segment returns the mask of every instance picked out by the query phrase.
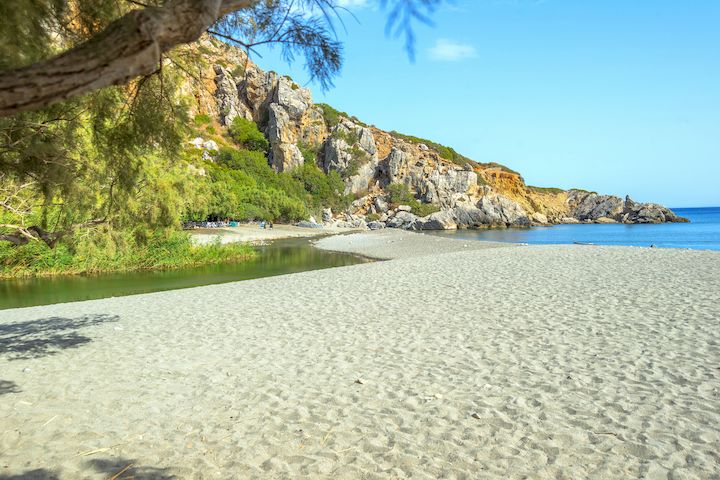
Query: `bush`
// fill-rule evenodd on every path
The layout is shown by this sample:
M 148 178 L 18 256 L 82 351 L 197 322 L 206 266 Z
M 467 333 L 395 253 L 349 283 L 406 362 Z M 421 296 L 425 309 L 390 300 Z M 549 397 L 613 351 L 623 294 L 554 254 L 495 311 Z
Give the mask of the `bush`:
M 348 117 L 348 115 L 343 112 L 337 110 L 331 106 L 327 104 L 321 103 L 314 104 L 322 109 L 324 119 L 326 123 L 329 128 L 333 128 L 339 124 L 342 116 Z
M 269 148 L 269 143 L 265 137 L 254 122 L 245 119 L 241 117 L 236 117 L 229 128 L 230 135 L 235 142 L 242 147 L 249 150 L 263 152 L 267 152 Z
M 344 194 L 344 182 L 336 171 L 327 175 L 314 164 L 309 162 L 288 172 L 277 173 L 269 166 L 262 152 L 222 148 L 216 158 L 216 163 L 208 163 L 206 167 L 210 171 L 211 189 L 211 200 L 207 210 L 209 216 L 219 218 L 231 218 L 239 220 L 281 220 L 292 221 L 307 218 L 311 212 L 316 213 L 324 206 L 339 210 L 346 208 L 351 201 Z
M 199 114 L 194 117 L 194 122 L 196 126 L 201 126 L 209 124 L 211 120 L 210 116 L 206 114 Z
M 406 205 L 411 207 L 413 213 L 420 217 L 424 217 L 440 210 L 437 205 L 428 203 L 423 203 L 417 200 L 410 191 L 409 187 L 404 184 L 395 183 L 388 186 L 389 200 L 394 209 L 395 208 L 400 205 Z
M 250 246 L 238 243 L 226 244 L 194 245 L 191 241 L 188 233 L 169 230 L 163 230 L 152 232 L 122 232 L 103 230 L 97 230 L 73 243 L 72 239 L 59 244 L 53 250 L 39 242 L 32 242 L 25 245 L 16 247 L 4 242 L 0 242 L 0 278 L 43 275 L 91 273 L 159 269 L 170 269 L 202 264 L 218 263 L 243 260 L 254 256 L 254 251 Z
M 399 138 L 411 143 L 418 144 L 424 144 L 437 153 L 440 157 L 459 165 L 463 166 L 468 164 L 475 168 L 478 164 L 472 160 L 460 154 L 450 147 L 434 142 L 430 140 L 408 135 L 402 134 L 396 131 L 391 131 L 390 134 L 397 138 Z
M 564 190 L 559 188 L 551 187 L 546 187 L 528 186 L 527 189 L 533 192 L 544 194 L 558 194 L 563 193 L 566 191 Z
M 233 69 L 231 73 L 233 78 L 237 78 L 243 76 L 245 73 L 245 68 L 243 65 L 237 64 Z
M 305 143 L 301 141 L 297 143 L 298 148 L 302 154 L 305 162 L 306 163 L 316 164 L 319 151 L 317 147 Z
M 410 191 L 407 185 L 398 183 L 394 183 L 389 185 L 387 189 L 390 203 L 395 206 L 400 205 L 407 205 L 416 200 Z

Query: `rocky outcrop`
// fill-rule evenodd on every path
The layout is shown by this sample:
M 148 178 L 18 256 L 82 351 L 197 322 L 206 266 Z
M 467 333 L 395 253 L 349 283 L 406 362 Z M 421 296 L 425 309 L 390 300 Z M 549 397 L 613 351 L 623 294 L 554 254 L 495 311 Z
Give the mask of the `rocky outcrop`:
M 624 200 L 619 197 L 606 195 L 599 195 L 593 192 L 587 192 L 574 190 L 569 193 L 568 200 L 569 216 L 579 221 L 601 223 L 628 223 L 632 224 L 643 223 L 688 222 L 683 218 L 678 216 L 668 208 L 652 203 L 637 203 L 628 196 Z
M 613 196 L 575 190 L 546 189 L 527 186 L 521 175 L 499 164 L 477 163 L 446 147 L 365 125 L 355 118 L 336 112 L 333 119 L 326 118 L 326 110 L 313 103 L 311 92 L 295 83 L 291 78 L 263 71 L 243 52 L 206 37 L 201 43 L 211 54 L 204 54 L 213 64 L 211 75 L 214 83 L 214 104 L 210 105 L 204 95 L 196 95 L 201 112 L 216 116 L 221 125 L 229 125 L 239 116 L 256 122 L 270 142 L 269 162 L 278 173 L 302 166 L 307 161 L 313 161 L 326 172 L 338 171 L 345 183 L 345 194 L 361 197 L 336 218 L 332 213 L 323 213 L 323 224 L 356 227 L 366 225 L 365 215 L 373 215 L 369 222 L 372 228 L 444 229 L 488 227 L 518 227 L 564 223 L 652 223 L 685 221 L 667 208 L 656 204 L 643 204 Z M 434 205 L 439 211 L 424 217 L 415 215 L 420 209 L 402 208 L 390 200 L 388 186 L 399 183 L 408 188 L 417 202 Z

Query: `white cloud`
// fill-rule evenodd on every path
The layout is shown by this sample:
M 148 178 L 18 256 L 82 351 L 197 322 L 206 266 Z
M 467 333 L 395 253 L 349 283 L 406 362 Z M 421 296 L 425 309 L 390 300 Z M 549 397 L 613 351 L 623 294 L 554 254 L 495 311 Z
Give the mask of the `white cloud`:
M 469 44 L 460 43 L 452 40 L 444 39 L 438 39 L 433 47 L 431 47 L 428 51 L 432 59 L 442 61 L 457 61 L 476 57 L 477 53 L 475 47 Z

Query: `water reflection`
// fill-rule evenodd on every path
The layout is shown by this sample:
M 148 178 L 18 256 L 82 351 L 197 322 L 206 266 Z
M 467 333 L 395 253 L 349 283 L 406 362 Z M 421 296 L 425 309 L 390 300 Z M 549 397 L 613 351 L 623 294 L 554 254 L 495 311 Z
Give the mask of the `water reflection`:
M 116 273 L 110 274 L 63 276 L 6 280 L 0 281 L 0 309 L 22 307 L 102 298 L 177 289 L 236 281 L 361 263 L 368 261 L 353 255 L 319 250 L 312 247 L 307 239 L 278 240 L 269 246 L 258 247 L 258 254 L 256 258 L 247 262 L 222 264 L 163 271 Z

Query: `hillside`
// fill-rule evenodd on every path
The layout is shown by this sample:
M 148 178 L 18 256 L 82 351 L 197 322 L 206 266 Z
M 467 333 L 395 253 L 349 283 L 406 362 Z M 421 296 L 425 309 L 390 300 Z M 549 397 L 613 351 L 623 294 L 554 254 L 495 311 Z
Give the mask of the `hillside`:
M 579 190 L 565 190 L 527 186 L 520 174 L 502 165 L 476 162 L 447 147 L 428 140 L 381 130 L 328 105 L 313 103 L 310 90 L 298 85 L 289 77 L 261 70 L 243 51 L 210 38 L 204 38 L 199 47 L 204 63 L 198 67 L 202 73 L 201 87 L 188 84 L 187 89 L 195 99 L 192 114 L 210 119 L 210 128 L 199 132 L 195 142 L 205 160 L 214 158 L 217 143 L 223 143 L 223 133 L 239 118 L 255 123 L 269 143 L 267 159 L 274 172 L 292 172 L 309 163 L 315 164 L 327 174 L 337 171 L 344 184 L 345 194 L 355 199 L 344 211 L 323 211 L 323 222 L 344 226 L 370 224 L 371 228 L 393 227 L 417 230 L 541 225 L 564 223 L 654 223 L 687 221 L 665 207 L 655 204 L 640 204 L 631 200 Z M 210 149 L 203 148 L 210 139 Z

